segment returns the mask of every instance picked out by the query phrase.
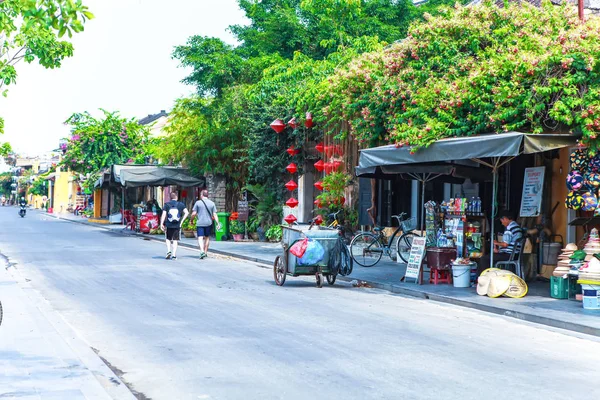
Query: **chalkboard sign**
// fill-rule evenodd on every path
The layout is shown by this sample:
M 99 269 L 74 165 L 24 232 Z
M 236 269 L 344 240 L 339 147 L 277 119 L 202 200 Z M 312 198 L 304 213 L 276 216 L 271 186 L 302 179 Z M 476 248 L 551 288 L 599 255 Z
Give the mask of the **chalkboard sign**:
M 415 237 L 413 240 L 406 271 L 405 279 L 412 278 L 417 282 L 419 278 L 419 275 L 425 251 L 426 241 L 426 237 Z
M 244 222 L 248 220 L 249 216 L 249 206 L 248 201 L 238 201 L 238 219 L 240 222 Z

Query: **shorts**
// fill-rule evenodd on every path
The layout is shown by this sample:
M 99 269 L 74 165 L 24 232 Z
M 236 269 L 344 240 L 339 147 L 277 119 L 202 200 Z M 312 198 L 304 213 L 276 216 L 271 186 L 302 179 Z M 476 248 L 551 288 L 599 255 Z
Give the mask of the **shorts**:
M 167 226 L 166 231 L 166 239 L 168 240 L 175 241 L 179 241 L 180 239 L 180 228 L 168 228 Z
M 197 236 L 200 237 L 210 237 L 212 233 L 212 225 L 208 226 L 202 227 L 201 226 L 197 226 Z

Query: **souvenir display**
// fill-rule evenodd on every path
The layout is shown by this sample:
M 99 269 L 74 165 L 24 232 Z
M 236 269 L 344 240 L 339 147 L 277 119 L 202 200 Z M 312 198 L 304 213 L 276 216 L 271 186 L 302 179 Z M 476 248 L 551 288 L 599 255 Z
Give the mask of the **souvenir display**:
M 584 172 L 588 167 L 590 163 L 590 157 L 587 149 L 578 149 L 573 151 L 570 157 L 571 168 L 573 171 L 577 171 Z
M 587 193 L 583 193 L 582 197 L 584 201 L 584 205 L 580 208 L 584 211 L 595 211 L 598 205 L 598 201 L 597 197 L 594 193 L 590 192 L 585 192 Z
M 567 196 L 566 200 L 565 201 L 565 206 L 570 209 L 577 210 L 578 210 L 583 207 L 584 203 L 584 200 L 582 196 L 578 193 L 574 192 L 570 192 Z
M 580 172 L 576 171 L 571 171 L 567 176 L 566 180 L 567 188 L 571 191 L 576 191 L 581 190 L 584 186 L 585 180 L 583 176 Z

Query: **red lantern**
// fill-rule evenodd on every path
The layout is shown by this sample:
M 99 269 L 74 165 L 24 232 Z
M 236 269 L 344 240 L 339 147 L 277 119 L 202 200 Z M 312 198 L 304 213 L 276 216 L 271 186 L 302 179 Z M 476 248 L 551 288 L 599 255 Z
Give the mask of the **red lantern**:
M 290 163 L 286 168 L 287 171 L 291 174 L 292 174 L 296 173 L 298 169 L 297 170 L 297 165 L 294 163 Z
M 341 198 L 340 196 L 339 202 L 341 206 L 344 206 L 345 204 L 345 198 L 343 195 Z
M 287 223 L 291 225 L 293 223 L 298 219 L 293 215 L 291 214 L 290 214 L 283 219 L 287 222 Z
M 291 208 L 294 208 L 298 206 L 299 202 L 298 200 L 293 197 L 286 201 L 286 205 Z
M 297 189 L 298 187 L 297 183 L 295 181 L 291 180 L 289 182 L 285 184 L 285 186 L 289 191 L 293 191 Z
M 275 132 L 279 134 L 280 133 L 284 130 L 286 126 L 284 122 L 280 119 L 275 119 L 270 125 L 271 127 Z
M 334 153 L 341 157 L 343 156 L 343 149 L 341 145 L 335 145 L 334 148 Z
M 340 167 L 342 166 L 342 162 L 335 160 L 337 161 L 333 161 L 333 170 L 335 171 L 339 171 Z
M 308 112 L 306 114 L 306 119 L 305 124 L 306 128 L 310 128 L 314 126 L 313 120 L 312 113 Z
M 319 153 L 323 153 L 324 149 L 324 145 L 322 142 L 318 144 L 315 147 L 315 148 Z
M 324 151 L 327 156 L 330 157 L 334 154 L 334 149 L 336 148 L 332 145 L 330 146 L 325 146 Z
M 325 163 L 324 164 L 324 169 L 326 174 L 333 172 L 334 168 L 334 167 L 333 163 L 329 162 Z
M 323 223 L 323 219 L 321 215 L 319 215 L 314 219 L 314 223 L 317 225 L 321 225 Z
M 323 189 L 323 185 L 322 181 L 317 181 L 319 182 L 314 183 L 315 188 L 317 188 L 317 189 L 322 191 Z
M 296 129 L 298 126 L 298 124 L 295 117 L 291 119 L 290 119 L 287 124 L 293 129 Z
M 325 164 L 321 159 L 314 164 L 315 169 L 320 172 L 322 172 L 323 171 L 325 167 Z
M 296 151 L 300 152 L 299 151 L 298 149 L 297 151 L 293 145 L 287 149 L 286 152 L 291 156 L 293 156 L 297 154 Z

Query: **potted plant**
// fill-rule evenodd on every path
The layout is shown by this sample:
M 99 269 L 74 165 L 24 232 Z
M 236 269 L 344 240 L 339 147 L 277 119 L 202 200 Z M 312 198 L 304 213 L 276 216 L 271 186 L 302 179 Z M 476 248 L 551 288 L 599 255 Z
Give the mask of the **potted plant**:
M 268 240 L 272 242 L 280 242 L 282 239 L 283 231 L 281 225 L 272 225 L 266 230 L 265 235 Z
M 232 235 L 234 239 L 234 241 L 242 241 L 244 236 L 245 228 L 245 227 L 244 223 L 240 222 L 239 220 L 235 219 L 236 220 L 231 220 L 230 225 L 230 232 Z
M 257 216 L 254 216 L 250 217 L 247 223 L 247 231 L 248 233 L 254 241 L 259 241 L 259 235 L 258 230 L 260 226 L 260 222 Z
M 196 235 L 196 223 L 195 219 L 189 218 L 188 217 L 182 226 L 182 232 L 185 238 L 194 238 Z

